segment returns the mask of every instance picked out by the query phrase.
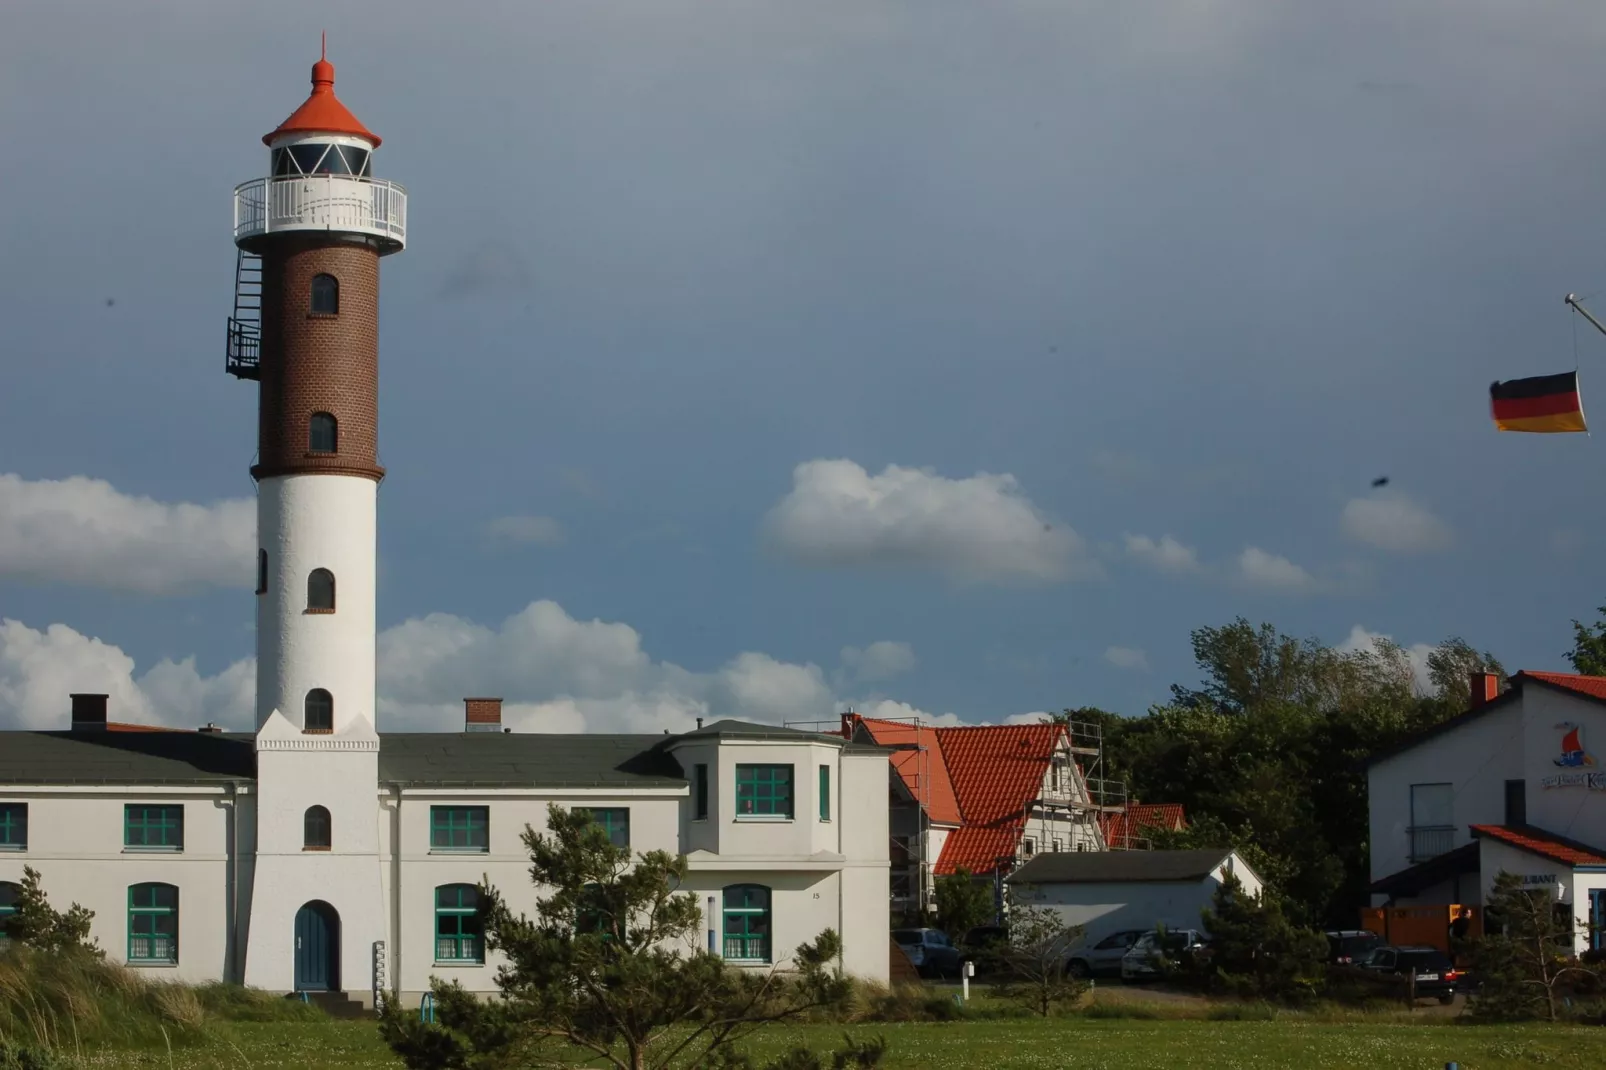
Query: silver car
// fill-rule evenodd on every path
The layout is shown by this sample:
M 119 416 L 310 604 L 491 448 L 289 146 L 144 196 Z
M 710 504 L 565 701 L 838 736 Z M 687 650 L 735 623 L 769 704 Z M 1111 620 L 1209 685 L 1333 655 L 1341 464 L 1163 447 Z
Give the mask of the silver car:
M 1161 975 L 1168 962 L 1175 963 L 1188 953 L 1204 947 L 1206 936 L 1202 931 L 1190 929 L 1165 930 L 1163 935 L 1149 930 L 1136 940 L 1121 960 L 1120 971 L 1123 980 L 1139 980 L 1152 979 Z
M 1073 977 L 1084 978 L 1106 976 L 1118 976 L 1121 971 L 1121 962 L 1134 943 L 1150 930 L 1135 929 L 1118 931 L 1110 934 L 1089 947 L 1079 948 L 1072 952 L 1067 961 L 1067 970 Z

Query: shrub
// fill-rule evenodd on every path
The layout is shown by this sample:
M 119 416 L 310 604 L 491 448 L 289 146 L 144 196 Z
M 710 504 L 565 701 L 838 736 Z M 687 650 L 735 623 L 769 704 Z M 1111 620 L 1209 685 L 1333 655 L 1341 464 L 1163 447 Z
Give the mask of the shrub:
M 327 1014 L 316 1005 L 235 984 L 213 982 L 196 987 L 192 991 L 207 1015 L 221 1020 L 251 1022 L 312 1021 L 327 1019 Z
M 1246 894 L 1236 876 L 1230 874 L 1216 889 L 1213 906 L 1202 911 L 1204 928 L 1212 934 L 1211 954 L 1197 966 L 1198 972 L 1213 989 L 1237 996 L 1286 1003 L 1309 1003 L 1316 997 L 1324 980 L 1327 945 L 1321 933 L 1293 925 L 1284 915 L 1279 899 L 1267 888 L 1254 898 Z
M 0 1070 L 65 1070 L 64 1064 L 48 1051 L 44 1049 L 17 1044 L 0 1037 Z

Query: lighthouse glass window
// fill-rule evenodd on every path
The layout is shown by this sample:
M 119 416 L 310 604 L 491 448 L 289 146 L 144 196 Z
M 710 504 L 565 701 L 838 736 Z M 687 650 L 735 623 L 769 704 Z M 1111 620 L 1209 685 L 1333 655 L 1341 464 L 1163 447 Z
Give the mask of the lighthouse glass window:
M 319 412 L 312 415 L 309 421 L 309 436 L 308 443 L 309 453 L 337 453 L 338 437 L 338 429 L 335 417 L 328 413 Z
M 310 284 L 309 311 L 316 315 L 336 315 L 339 311 L 339 285 L 337 279 L 332 275 L 321 273 L 313 277 Z
M 369 177 L 370 151 L 352 146 L 331 145 L 326 143 L 306 143 L 273 150 L 272 156 L 272 170 L 275 177 L 291 177 L 303 175 L 328 174 Z

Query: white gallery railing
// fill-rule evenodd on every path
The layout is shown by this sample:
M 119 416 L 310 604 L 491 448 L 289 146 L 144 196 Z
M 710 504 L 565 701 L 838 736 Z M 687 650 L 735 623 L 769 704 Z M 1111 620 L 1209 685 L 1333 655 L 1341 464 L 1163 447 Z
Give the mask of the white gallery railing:
M 399 247 L 406 243 L 406 190 L 399 184 L 385 180 L 339 175 L 313 175 L 256 179 L 237 186 L 234 196 L 234 228 L 236 240 L 279 232 L 317 230 L 345 231 L 376 236 Z

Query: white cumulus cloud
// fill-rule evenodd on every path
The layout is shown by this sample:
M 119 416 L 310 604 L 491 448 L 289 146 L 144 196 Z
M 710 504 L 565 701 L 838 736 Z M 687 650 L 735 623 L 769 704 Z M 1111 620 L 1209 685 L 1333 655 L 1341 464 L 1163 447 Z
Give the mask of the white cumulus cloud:
M 903 675 L 913 670 L 917 664 L 913 646 L 905 642 L 881 640 L 862 648 L 844 647 L 840 654 L 845 676 L 857 682 L 869 682 L 887 680 Z
M 1201 566 L 1195 550 L 1168 534 L 1157 540 L 1145 535 L 1126 534 L 1124 538 L 1126 554 L 1162 571 L 1182 573 L 1199 571 Z
M 1410 665 L 1415 686 L 1419 692 L 1428 693 L 1433 689 L 1428 663 L 1428 659 L 1434 649 L 1433 644 L 1417 643 L 1401 649 Z M 1348 636 L 1335 649 L 1342 653 L 1361 652 L 1370 652 L 1376 649 L 1377 641 L 1394 642 L 1390 635 L 1371 631 L 1358 624 L 1353 626 Z
M 1346 503 L 1341 516 L 1341 525 L 1346 535 L 1355 540 L 1393 553 L 1421 553 L 1447 548 L 1453 540 L 1449 527 L 1424 506 L 1401 494 L 1381 492 L 1368 496 L 1355 498 Z
M 1315 580 L 1305 569 L 1286 558 L 1263 550 L 1257 547 L 1249 546 L 1244 549 L 1237 561 L 1239 578 L 1252 585 L 1265 589 L 1293 593 L 1308 591 L 1315 587 Z
M 1146 655 L 1143 650 L 1135 648 L 1116 646 L 1110 646 L 1104 652 L 1104 659 L 1110 664 L 1118 668 L 1133 670 L 1144 670 L 1148 668 Z
M 110 720 L 144 724 L 197 727 L 209 722 L 242 729 L 251 723 L 255 690 L 255 660 L 240 660 L 210 678 L 200 675 L 191 657 L 178 662 L 163 659 L 142 675 L 136 675 L 134 660 L 119 648 L 59 623 L 38 631 L 12 619 L 0 620 L 0 727 L 62 729 L 69 724 L 71 692 L 107 693 Z
M 565 542 L 565 533 L 561 524 L 554 518 L 537 515 L 527 516 L 516 515 L 497 518 L 487 525 L 486 533 L 493 541 L 518 545 L 556 546 Z
M 770 547 L 795 561 L 816 566 L 898 566 L 930 569 L 964 582 L 1009 584 L 1058 582 L 1094 568 L 1085 558 L 1082 540 L 1071 528 L 1051 522 L 1023 492 L 1013 476 L 983 473 L 954 480 L 926 470 L 890 465 L 874 476 L 852 460 L 820 460 L 803 462 L 794 469 L 792 490 L 766 515 L 762 534 Z
M 106 481 L 77 476 L 61 480 L 26 480 L 15 474 L 0 474 L 0 575 L 151 594 L 175 593 L 207 586 L 247 587 L 254 579 L 256 508 L 252 499 L 229 499 L 210 504 L 168 503 L 123 494 Z

